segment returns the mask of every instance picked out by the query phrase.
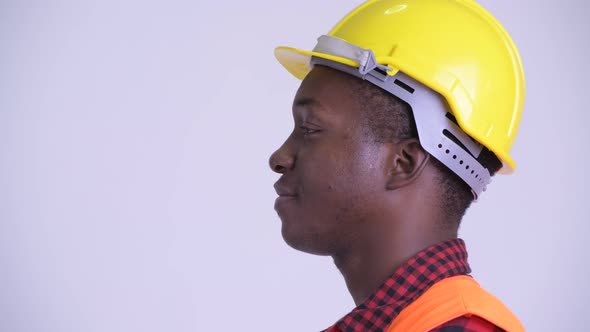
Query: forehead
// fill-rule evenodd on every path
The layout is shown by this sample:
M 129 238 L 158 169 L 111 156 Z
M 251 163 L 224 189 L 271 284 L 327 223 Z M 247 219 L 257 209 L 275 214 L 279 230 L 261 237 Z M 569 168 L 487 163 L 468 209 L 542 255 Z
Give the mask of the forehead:
M 358 104 L 353 95 L 350 82 L 353 78 L 346 74 L 326 67 L 317 66 L 310 72 L 302 82 L 296 94 L 293 104 L 293 112 L 297 113 L 308 109 L 325 113 L 337 114 L 344 115 L 358 112 Z

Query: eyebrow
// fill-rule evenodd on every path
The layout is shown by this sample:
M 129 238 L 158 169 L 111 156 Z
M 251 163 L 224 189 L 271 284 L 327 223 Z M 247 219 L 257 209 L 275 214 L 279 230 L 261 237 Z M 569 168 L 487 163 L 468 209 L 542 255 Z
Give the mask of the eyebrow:
M 323 109 L 322 105 L 318 100 L 311 97 L 301 97 L 303 98 L 299 98 L 294 101 L 293 107 L 315 106 L 319 109 Z

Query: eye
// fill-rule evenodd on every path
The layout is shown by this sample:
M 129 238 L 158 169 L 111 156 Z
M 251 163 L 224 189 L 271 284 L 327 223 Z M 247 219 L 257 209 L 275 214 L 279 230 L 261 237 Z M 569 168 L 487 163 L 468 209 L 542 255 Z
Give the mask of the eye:
M 320 131 L 320 130 L 313 129 L 305 126 L 300 126 L 301 132 L 302 132 L 304 136 L 308 136 L 316 133 Z

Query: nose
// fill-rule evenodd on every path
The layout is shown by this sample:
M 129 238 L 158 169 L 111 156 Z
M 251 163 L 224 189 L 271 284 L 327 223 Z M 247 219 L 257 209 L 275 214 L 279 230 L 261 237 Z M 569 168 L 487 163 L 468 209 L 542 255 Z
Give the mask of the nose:
M 294 152 L 292 148 L 289 143 L 288 139 L 283 145 L 270 156 L 269 161 L 269 165 L 272 171 L 277 173 L 282 174 L 287 170 L 292 169 L 295 163 L 295 157 Z

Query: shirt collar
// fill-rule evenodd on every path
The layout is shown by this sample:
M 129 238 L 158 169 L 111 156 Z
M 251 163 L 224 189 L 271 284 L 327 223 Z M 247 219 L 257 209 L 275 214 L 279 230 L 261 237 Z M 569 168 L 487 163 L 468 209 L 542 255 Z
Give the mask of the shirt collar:
M 467 253 L 464 241 L 460 239 L 454 239 L 436 244 L 421 251 L 396 270 L 391 277 L 384 282 L 369 298 L 335 324 L 342 332 L 380 332 L 385 330 L 403 309 L 415 300 L 435 283 L 445 278 L 457 275 L 468 274 L 471 270 L 467 262 Z

